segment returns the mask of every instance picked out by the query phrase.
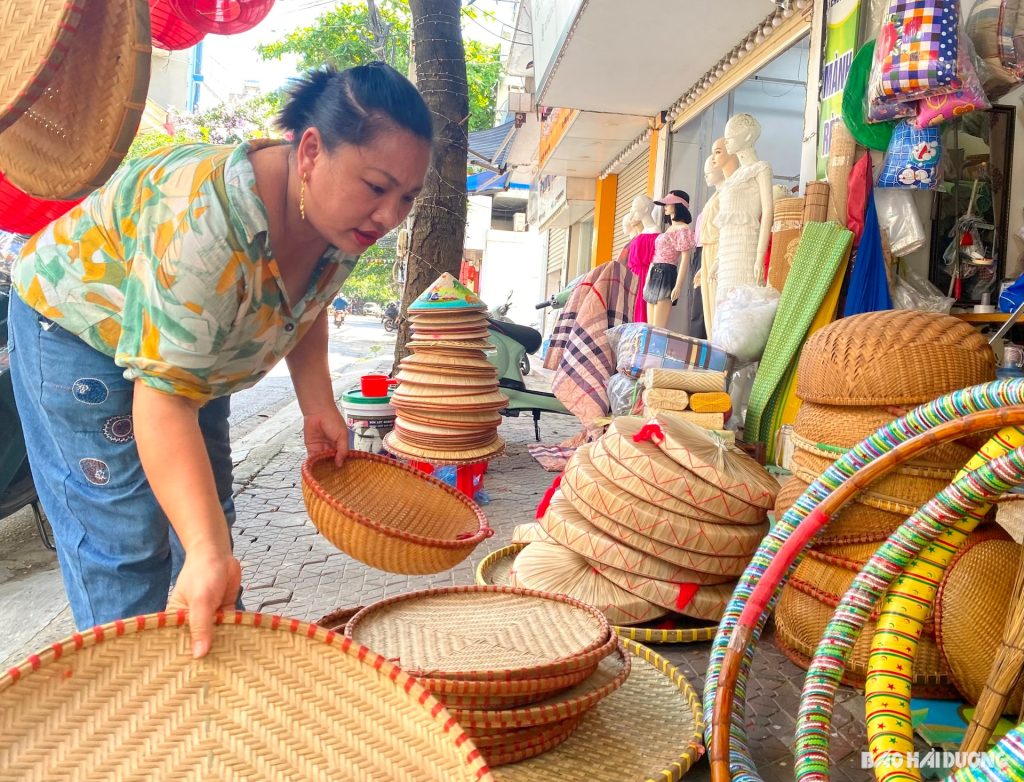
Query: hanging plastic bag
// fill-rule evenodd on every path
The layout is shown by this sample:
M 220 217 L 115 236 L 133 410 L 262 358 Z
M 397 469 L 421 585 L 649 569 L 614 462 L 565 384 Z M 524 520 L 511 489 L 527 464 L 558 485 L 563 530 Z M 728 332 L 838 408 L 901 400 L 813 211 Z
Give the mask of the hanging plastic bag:
M 916 128 L 922 128 L 943 123 L 977 110 L 986 110 L 991 108 L 974 65 L 974 48 L 970 38 L 965 35 L 961 40 L 958 61 L 960 88 L 952 92 L 924 97 L 916 103 L 917 115 L 911 122 Z
M 907 120 L 897 124 L 891 140 L 877 186 L 884 188 L 899 188 L 933 190 L 939 186 L 941 177 L 941 130 L 937 127 L 930 127 L 923 129 L 914 128 Z
M 894 280 L 893 301 L 896 308 L 914 310 L 938 312 L 948 314 L 955 303 L 956 299 L 944 296 L 939 289 L 916 273 L 904 263 L 900 273 Z
M 914 193 L 908 189 L 885 188 L 876 188 L 874 192 L 875 204 L 880 227 L 887 237 L 891 254 L 895 257 L 904 257 L 923 247 L 927 238 L 915 201 Z
M 759 360 L 765 349 L 779 303 L 781 293 L 770 286 L 743 285 L 732 289 L 716 307 L 712 332 L 715 345 L 743 362 Z

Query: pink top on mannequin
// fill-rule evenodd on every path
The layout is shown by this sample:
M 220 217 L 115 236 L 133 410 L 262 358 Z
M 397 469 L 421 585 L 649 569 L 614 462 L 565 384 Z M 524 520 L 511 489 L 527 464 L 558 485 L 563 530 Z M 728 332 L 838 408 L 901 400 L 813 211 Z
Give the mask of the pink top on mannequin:
M 654 255 L 652 263 L 664 263 L 678 266 L 680 259 L 680 254 L 692 250 L 695 245 L 694 234 L 688 226 L 683 226 L 657 235 L 654 244 Z

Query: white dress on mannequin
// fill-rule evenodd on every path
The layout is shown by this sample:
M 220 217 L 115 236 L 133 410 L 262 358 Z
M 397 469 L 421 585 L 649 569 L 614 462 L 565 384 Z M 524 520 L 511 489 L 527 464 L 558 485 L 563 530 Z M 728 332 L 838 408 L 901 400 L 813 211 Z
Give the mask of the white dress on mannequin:
M 764 161 L 755 161 L 736 170 L 718 190 L 718 213 L 714 217 L 719 236 L 716 299 L 722 299 L 728 291 L 738 286 L 756 284 L 755 273 L 755 264 L 761 229 L 762 207 L 759 178 L 767 171 L 771 177 L 771 167 Z

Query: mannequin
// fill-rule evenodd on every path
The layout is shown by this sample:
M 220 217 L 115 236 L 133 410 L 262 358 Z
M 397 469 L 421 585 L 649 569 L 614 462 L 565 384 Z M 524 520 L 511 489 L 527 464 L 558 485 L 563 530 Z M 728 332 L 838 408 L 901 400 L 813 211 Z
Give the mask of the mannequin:
M 629 248 L 634 238 L 640 234 L 643 230 L 643 224 L 632 211 L 624 216 L 621 224 L 623 233 L 628 238 L 616 259 L 617 262 L 626 263 L 628 260 Z
M 633 201 L 630 216 L 634 222 L 641 223 L 641 232 L 629 243 L 628 268 L 635 273 L 641 282 L 634 305 L 633 322 L 648 322 L 648 306 L 643 297 L 643 287 L 648 275 L 654 253 L 655 240 L 661 231 L 653 216 L 658 208 L 650 197 L 640 194 Z
M 665 215 L 669 222 L 665 232 L 656 237 L 654 256 L 645 284 L 643 297 L 649 306 L 649 322 L 657 328 L 666 328 L 671 308 L 679 298 L 695 242 L 690 226 L 692 219 L 689 209 L 689 194 L 680 190 L 674 190 L 653 203 L 664 207 Z
M 740 165 L 727 179 L 719 191 L 719 211 L 715 222 L 720 232 L 716 300 L 720 303 L 731 290 L 741 285 L 764 284 L 764 272 L 763 263 L 768 244 L 773 216 L 772 171 L 770 165 L 758 159 L 754 146 L 762 130 L 756 119 L 748 114 L 739 114 L 728 120 L 725 130 L 725 148 L 727 153 L 736 155 Z
M 719 231 L 716 221 L 719 209 L 719 195 L 716 191 L 709 199 L 697 220 L 697 242 L 701 249 L 701 263 L 699 277 L 695 283 L 695 287 L 699 287 L 706 335 L 710 340 L 717 284 Z M 716 159 L 714 155 L 707 157 L 704 166 L 704 175 L 707 186 L 719 189 L 725 181 L 726 176 L 722 167 L 714 165 Z M 727 155 L 724 151 L 724 139 L 722 139 L 722 151 L 733 171 L 738 164 L 734 156 Z

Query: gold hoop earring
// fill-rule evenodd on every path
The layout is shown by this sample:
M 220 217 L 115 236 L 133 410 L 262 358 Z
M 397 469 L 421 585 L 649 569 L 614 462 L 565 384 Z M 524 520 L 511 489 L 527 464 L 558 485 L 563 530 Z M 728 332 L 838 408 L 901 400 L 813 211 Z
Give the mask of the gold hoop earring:
M 305 179 L 303 178 L 300 185 L 300 198 L 299 205 L 300 215 L 303 221 L 307 220 L 306 219 L 304 207 L 304 197 Z

